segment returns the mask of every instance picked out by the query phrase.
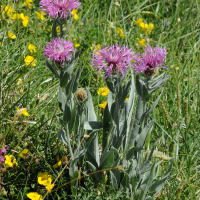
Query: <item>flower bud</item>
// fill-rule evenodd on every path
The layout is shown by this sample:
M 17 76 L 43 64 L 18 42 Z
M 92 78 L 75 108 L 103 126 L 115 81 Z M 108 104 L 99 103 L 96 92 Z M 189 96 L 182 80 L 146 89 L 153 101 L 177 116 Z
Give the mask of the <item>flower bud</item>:
M 87 93 L 85 89 L 78 89 L 76 92 L 76 97 L 79 102 L 82 102 L 86 100 L 87 98 Z

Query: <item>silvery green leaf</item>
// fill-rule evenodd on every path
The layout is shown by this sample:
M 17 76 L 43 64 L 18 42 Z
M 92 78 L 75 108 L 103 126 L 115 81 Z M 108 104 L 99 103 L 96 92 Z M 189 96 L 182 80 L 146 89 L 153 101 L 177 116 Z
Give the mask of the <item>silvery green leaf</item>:
M 162 94 L 163 90 L 162 90 L 160 94 L 151 107 L 144 113 L 143 114 L 141 118 L 141 122 L 147 117 L 150 112 L 154 110 L 157 105 L 160 98 Z
M 75 93 L 78 87 L 78 84 L 81 73 L 81 67 L 82 63 L 80 63 L 80 64 L 77 70 L 76 69 L 75 77 L 73 85 L 73 89 L 72 92 Z
M 108 145 L 108 141 L 111 131 L 113 125 L 112 123 L 112 119 L 108 108 L 108 104 L 107 104 L 104 110 L 103 119 L 103 126 L 102 141 L 102 152 L 107 145 Z
M 75 124 L 76 120 L 76 106 L 74 106 L 71 111 L 71 117 L 69 125 L 69 132 L 71 132 Z
M 63 111 L 64 111 L 66 102 L 67 99 L 65 95 L 62 91 L 62 88 L 59 87 L 58 100 L 60 109 Z
M 149 93 L 145 85 L 144 81 L 141 80 L 139 76 L 139 74 L 137 74 L 136 77 L 136 88 L 138 95 L 143 99 L 141 100 L 148 101 L 149 97 Z
M 129 175 L 129 179 L 130 178 L 136 177 L 137 173 L 136 170 L 137 162 L 134 158 L 134 160 L 132 160 L 132 162 L 129 167 L 127 173 Z
M 114 87 L 112 82 L 110 82 L 110 81 L 107 77 L 105 80 L 108 88 L 113 94 L 114 92 Z
M 88 99 L 87 97 L 86 107 L 87 111 L 86 112 L 86 120 L 89 121 L 95 121 L 97 120 L 96 115 L 94 109 L 94 107 L 91 95 L 88 89 L 86 88 Z
M 151 161 L 153 157 L 153 153 L 155 149 L 158 142 L 159 141 L 156 141 L 153 146 L 150 153 L 148 158 L 147 159 L 144 163 L 143 162 L 140 169 L 142 174 L 143 173 L 149 168 L 149 167 L 151 163 Z
M 63 125 L 63 121 L 60 117 L 56 116 L 58 121 L 61 125 L 62 127 Z
M 100 183 L 102 179 L 102 177 L 100 173 L 95 173 L 94 176 L 97 182 Z M 98 171 L 98 167 L 97 169 L 91 162 L 87 161 L 86 161 L 89 165 L 93 172 Z M 86 154 L 87 154 L 87 153 L 86 152 Z M 88 157 L 87 156 L 87 158 L 88 158 Z
M 69 22 L 67 27 L 63 35 L 65 35 L 69 29 L 73 21 L 74 17 L 74 15 Z
M 136 141 L 135 147 L 135 151 L 139 151 L 143 149 L 146 139 L 150 131 L 150 130 L 152 127 L 155 121 L 156 120 L 153 120 L 147 124 L 139 135 L 137 136 Z
M 143 112 L 144 103 L 141 97 L 139 95 L 136 107 L 135 116 L 135 120 L 136 118 L 139 122 L 140 120 L 142 115 L 144 111 Z
M 119 105 L 123 104 L 123 103 L 127 97 L 128 95 L 129 89 L 131 84 L 131 80 L 128 80 L 125 85 L 120 87 L 118 95 L 119 101 Z
M 65 124 L 66 122 L 66 124 L 70 121 L 71 117 L 71 112 L 70 108 L 68 104 L 68 102 L 66 102 L 64 111 L 63 116 L 63 120 Z
M 79 157 L 81 157 L 85 154 L 87 150 L 85 149 L 80 150 L 82 151 L 78 151 L 77 155 L 74 156 L 76 157 L 72 160 L 71 164 L 72 162 L 72 165 L 77 161 L 81 158 Z
M 104 128 L 103 127 L 103 122 L 101 121 L 87 121 L 85 122 L 84 123 L 84 129 L 87 130 L 96 130 Z
M 115 176 L 111 170 L 110 169 L 111 181 L 112 185 L 114 189 L 117 189 L 118 187 L 117 180 Z
M 99 165 L 99 157 L 98 142 L 98 134 L 97 133 L 93 135 L 95 136 L 90 137 L 87 143 L 86 142 L 86 146 L 87 152 L 88 152 L 92 155 L 91 156 L 95 158 L 97 165 L 98 167 Z M 90 160 L 89 160 L 90 162 L 92 161 Z M 94 164 L 93 161 L 92 164 Z
M 137 136 L 139 132 L 140 127 L 139 122 L 139 121 L 135 119 L 132 123 L 132 126 L 129 133 L 127 143 L 126 151 L 133 146 Z
M 90 162 L 90 163 L 93 167 L 91 168 L 95 171 L 98 171 L 98 163 L 97 163 L 95 158 L 93 157 L 89 151 L 86 152 L 87 159 L 88 161 L 86 162 Z
M 168 170 L 162 178 L 154 183 L 153 184 L 150 189 L 149 194 L 149 196 L 154 197 L 158 194 L 165 184 L 166 181 L 168 177 L 172 170 L 174 160 L 172 159 L 171 159 L 169 168 L 168 169 Z
M 121 183 L 125 188 L 127 188 L 129 184 L 129 177 L 127 173 L 123 173 L 123 177 Z
M 112 94 L 109 90 L 108 97 L 108 104 L 107 102 L 109 112 L 111 112 L 112 98 Z
M 56 31 L 57 24 L 59 19 L 55 19 L 52 29 L 52 38 L 57 38 L 58 37 L 57 34 L 57 29 Z
M 45 59 L 45 62 L 47 66 L 53 73 L 57 78 L 60 78 L 60 76 L 54 67 Z
M 74 195 L 75 196 L 77 192 L 77 190 L 75 186 L 79 185 L 78 184 L 79 171 L 75 171 L 72 176 L 72 180 L 74 180 L 76 181 L 72 181 L 71 184 L 71 189 L 72 195 Z M 75 180 L 76 178 L 77 180 Z
M 105 151 L 106 149 L 104 151 L 100 161 L 100 167 L 98 168 L 103 169 L 104 169 L 112 167 L 117 156 L 119 157 L 118 152 L 115 148 L 111 147 L 112 148 L 108 151 Z
M 58 139 L 66 145 L 68 146 L 68 142 L 67 139 L 66 134 L 63 130 L 62 128 L 61 128 L 58 134 Z
M 141 189 L 141 195 L 145 196 L 148 191 L 148 190 L 150 187 L 153 181 L 154 177 L 155 165 L 155 161 L 154 163 L 149 174 L 149 175 L 145 180 L 140 187 Z
M 134 155 L 135 147 L 132 147 L 126 154 L 126 158 L 125 156 L 126 160 L 128 160 L 132 159 Z

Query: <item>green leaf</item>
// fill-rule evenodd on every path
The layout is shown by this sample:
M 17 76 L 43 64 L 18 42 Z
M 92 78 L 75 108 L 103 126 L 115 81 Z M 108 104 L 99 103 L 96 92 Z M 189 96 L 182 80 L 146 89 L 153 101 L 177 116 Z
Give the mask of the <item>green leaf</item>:
M 147 124 L 139 135 L 137 136 L 136 141 L 135 147 L 135 151 L 139 151 L 143 149 L 146 139 L 150 131 L 150 130 L 152 127 L 155 121 L 156 120 L 153 120 Z
M 45 62 L 47 66 L 57 78 L 60 78 L 60 76 L 54 67 L 45 59 Z
M 58 134 L 58 139 L 66 145 L 68 146 L 68 143 L 66 135 L 62 128 L 61 128 Z
M 112 119 L 108 108 L 108 104 L 107 104 L 104 110 L 103 119 L 103 126 L 102 141 L 102 152 L 107 145 L 108 145 L 108 140 L 111 132 L 112 126 L 113 128 Z
M 71 187 L 71 191 L 73 196 L 76 196 L 77 190 L 76 185 L 77 187 L 78 183 L 79 171 L 75 171 L 73 174 L 72 178 Z M 78 180 L 75 180 L 76 179 Z M 74 180 L 76 181 L 73 181 Z
M 23 196 L 21 190 L 20 190 L 17 197 L 18 200 L 23 200 Z
M 71 112 L 70 108 L 68 104 L 68 100 L 65 105 L 65 107 L 63 115 L 63 120 L 66 125 L 70 120 L 71 118 Z
M 110 169 L 111 181 L 113 189 L 117 189 L 118 187 L 117 180 L 115 176 L 111 170 Z
M 86 121 L 88 122 L 84 122 L 84 129 L 87 130 L 98 130 L 103 128 L 103 123 L 100 121 Z
M 136 88 L 138 95 L 143 99 L 141 100 L 148 101 L 149 99 L 149 93 L 146 86 L 145 85 L 144 83 L 140 78 L 138 73 L 136 76 Z
M 105 79 L 108 89 L 113 93 L 114 93 L 114 89 L 113 84 L 108 78 Z
M 124 86 L 120 87 L 118 95 L 119 101 L 119 105 L 123 104 L 123 103 L 127 97 L 128 95 L 129 89 L 131 84 L 131 80 L 127 81 L 127 82 Z
M 65 106 L 67 99 L 65 95 L 62 91 L 62 89 L 63 88 L 59 87 L 58 100 L 60 109 L 62 110 L 60 111 L 64 111 L 65 110 Z
M 78 87 L 78 84 L 81 73 L 81 67 L 82 63 L 80 63 L 78 69 L 76 70 L 75 77 L 74 81 L 73 86 L 72 92 L 75 93 Z
M 87 111 L 86 109 L 86 120 L 89 121 L 95 121 L 97 120 L 96 115 L 94 109 L 94 107 L 91 95 L 88 89 L 86 88 L 88 99 L 87 97 L 86 107 Z
M 56 31 L 57 24 L 59 19 L 56 18 L 53 25 L 52 30 L 52 38 L 57 38 L 58 37 L 57 34 L 57 29 Z

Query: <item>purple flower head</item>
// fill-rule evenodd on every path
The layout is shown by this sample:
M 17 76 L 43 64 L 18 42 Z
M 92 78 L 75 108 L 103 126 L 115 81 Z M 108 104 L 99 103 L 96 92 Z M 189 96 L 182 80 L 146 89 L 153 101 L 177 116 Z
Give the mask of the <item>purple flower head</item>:
M 67 15 L 70 14 L 72 9 L 80 8 L 80 4 L 79 0 L 41 0 L 40 3 L 41 7 L 40 5 L 41 10 L 47 12 L 49 15 L 49 17 L 64 18 L 66 18 Z
M 0 163 L 2 163 L 7 159 L 1 155 L 3 154 L 6 155 L 7 151 L 7 149 L 10 147 L 6 146 L 4 149 L 0 150 Z
M 44 50 L 44 57 L 45 55 L 48 59 L 49 60 L 55 60 L 56 63 L 60 65 L 65 61 L 65 59 L 69 60 L 71 55 L 72 54 L 70 53 L 75 51 L 73 46 L 75 45 L 68 40 L 67 41 L 62 39 L 63 38 L 56 38 L 51 41 L 53 42 L 48 42 Z
M 105 47 L 98 51 L 94 54 L 94 59 L 92 60 L 93 64 L 93 65 L 97 67 L 99 72 L 102 68 L 104 70 L 105 78 L 110 77 L 111 73 L 116 73 L 119 75 L 120 72 L 124 77 L 125 72 L 128 71 L 129 67 L 132 63 L 131 62 L 133 59 L 134 52 L 132 52 L 127 46 L 123 46 L 120 50 L 120 46 L 117 44 L 116 44 L 111 47 Z
M 134 69 L 135 67 L 135 72 L 137 73 L 141 71 L 150 70 L 152 70 L 156 68 L 156 67 L 165 68 L 167 67 L 162 65 L 165 63 L 166 59 L 167 52 L 165 46 L 164 48 L 158 47 L 152 48 L 149 44 L 148 47 L 146 47 L 143 54 L 141 55 L 139 54 L 134 57 L 134 60 L 137 62 L 133 64 Z

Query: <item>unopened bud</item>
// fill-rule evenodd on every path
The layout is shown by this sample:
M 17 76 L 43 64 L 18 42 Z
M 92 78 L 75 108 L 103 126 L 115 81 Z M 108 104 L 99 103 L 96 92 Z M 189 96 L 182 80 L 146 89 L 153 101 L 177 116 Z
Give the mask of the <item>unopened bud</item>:
M 118 169 L 121 173 L 123 170 L 123 169 L 122 165 L 120 165 L 115 168 Z
M 148 69 L 144 71 L 145 76 L 149 78 L 150 78 L 158 74 L 158 68 L 157 67 L 153 69 L 148 68 Z
M 84 139 L 87 139 L 91 136 L 88 135 L 84 135 Z
M 114 5 L 118 7 L 120 7 L 120 4 L 117 2 L 115 2 Z
M 87 97 L 87 93 L 85 89 L 78 89 L 76 92 L 76 97 L 79 102 L 81 102 L 85 101 Z

